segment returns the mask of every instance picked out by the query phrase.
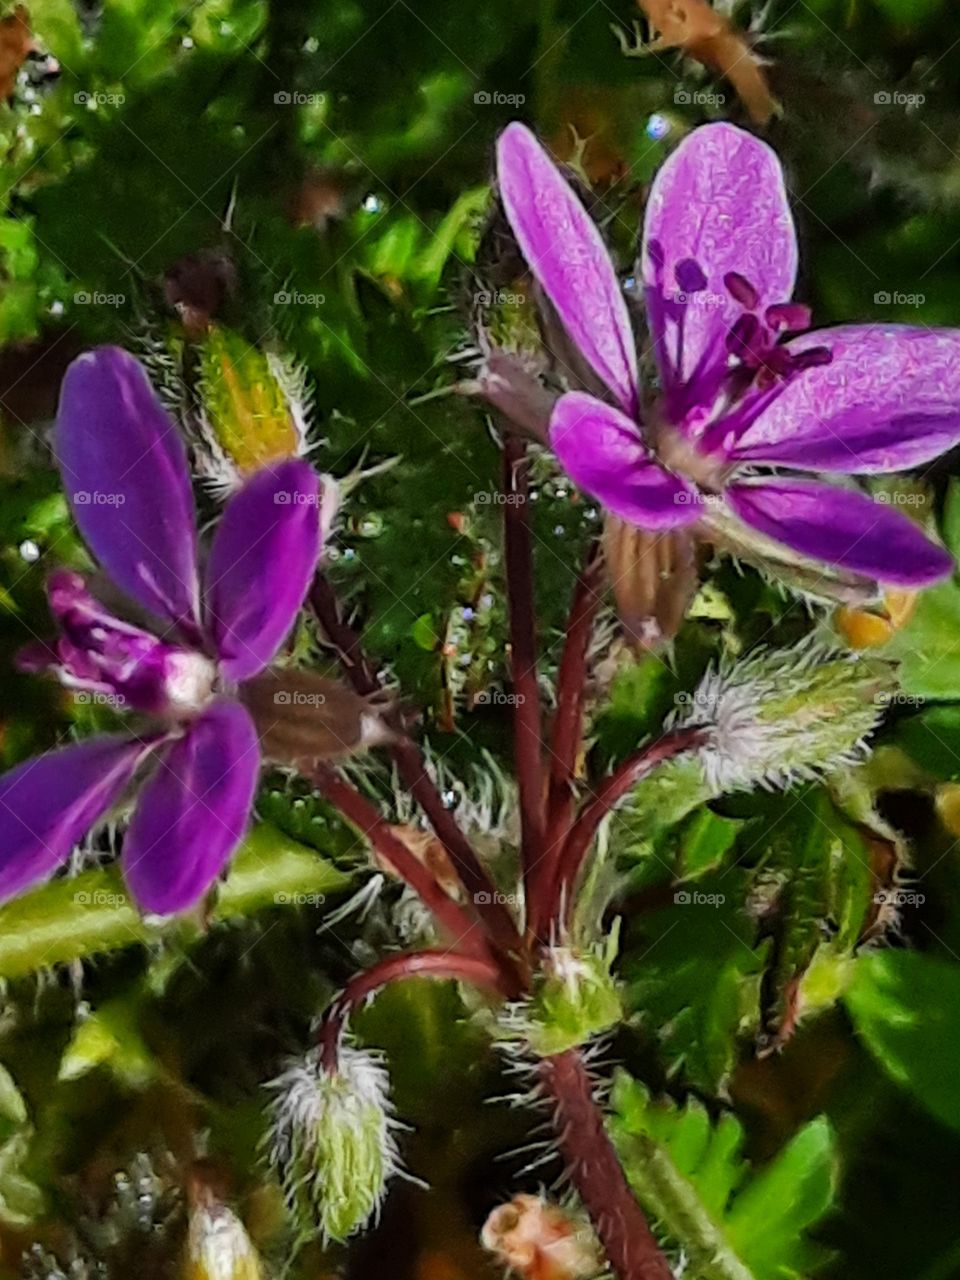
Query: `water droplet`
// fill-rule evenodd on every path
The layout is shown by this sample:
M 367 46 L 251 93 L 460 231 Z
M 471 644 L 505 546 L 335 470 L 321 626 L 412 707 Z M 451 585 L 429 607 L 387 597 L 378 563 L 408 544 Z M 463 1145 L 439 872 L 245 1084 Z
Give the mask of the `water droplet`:
M 380 197 L 372 193 L 366 196 L 362 202 L 362 207 L 364 211 L 371 214 L 375 214 L 381 212 L 383 208 L 383 203 Z
M 368 512 L 357 520 L 356 527 L 358 534 L 366 538 L 376 538 L 383 532 L 384 522 L 382 516 L 376 512 Z
M 647 135 L 652 139 L 656 141 L 660 141 L 668 135 L 671 129 L 671 124 L 668 118 L 660 113 L 654 113 L 648 119 L 645 128 Z
M 28 539 L 22 542 L 19 547 L 19 552 L 22 559 L 28 563 L 34 563 L 40 558 L 41 552 L 40 548 L 35 541 Z

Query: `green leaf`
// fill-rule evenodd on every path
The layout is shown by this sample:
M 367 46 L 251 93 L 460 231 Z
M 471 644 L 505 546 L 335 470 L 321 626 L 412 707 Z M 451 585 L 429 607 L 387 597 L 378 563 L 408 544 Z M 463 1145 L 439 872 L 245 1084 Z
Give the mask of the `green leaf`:
M 680 1107 L 670 1099 L 654 1100 L 646 1088 L 621 1070 L 614 1084 L 611 1130 L 631 1186 L 660 1231 L 689 1257 L 687 1280 L 786 1280 L 809 1276 L 828 1256 L 824 1249 L 805 1238 L 806 1231 L 823 1217 L 833 1197 L 837 1168 L 832 1130 L 824 1117 L 807 1124 L 770 1163 L 755 1172 L 741 1155 L 745 1135 L 738 1119 L 728 1112 L 712 1123 L 703 1105 L 693 1098 Z
M 950 1127 L 960 1130 L 960 1092 L 957 1088 L 957 1064 L 960 1059 L 960 965 L 915 952 L 887 951 L 867 955 L 858 962 L 846 1002 L 858 1033 L 890 1076 L 938 1119 Z

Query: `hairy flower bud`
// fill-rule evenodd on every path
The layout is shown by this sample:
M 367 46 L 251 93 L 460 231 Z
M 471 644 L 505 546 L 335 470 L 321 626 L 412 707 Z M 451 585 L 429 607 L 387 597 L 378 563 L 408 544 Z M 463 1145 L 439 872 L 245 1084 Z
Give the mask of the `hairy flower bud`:
M 508 1040 L 519 1040 L 541 1057 L 551 1056 L 586 1043 L 617 1025 L 622 1019 L 622 1005 L 612 967 L 617 951 L 619 933 L 615 930 L 601 947 L 593 950 L 580 950 L 568 945 L 553 946 L 545 951 L 533 995 L 530 999 L 506 1006 L 500 1017 L 501 1031 Z
M 481 1244 L 522 1280 L 582 1280 L 596 1274 L 601 1266 L 601 1255 L 595 1235 L 588 1222 L 574 1213 L 539 1196 L 521 1194 L 491 1211 L 481 1231 Z
M 379 1212 L 389 1178 L 399 1170 L 399 1158 L 394 1133 L 397 1126 L 389 1096 L 389 1078 L 383 1063 L 369 1053 L 343 1045 L 335 1072 L 326 1070 L 315 1052 L 292 1063 L 271 1085 L 277 1095 L 272 1107 L 272 1134 L 270 1158 L 279 1175 L 287 1207 L 297 1228 L 305 1236 L 321 1235 L 324 1240 L 344 1241 Z

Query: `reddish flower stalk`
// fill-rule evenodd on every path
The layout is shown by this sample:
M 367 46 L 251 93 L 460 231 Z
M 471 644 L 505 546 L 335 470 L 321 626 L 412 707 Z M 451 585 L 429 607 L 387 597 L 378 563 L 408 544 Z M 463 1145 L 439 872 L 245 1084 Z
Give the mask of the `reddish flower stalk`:
M 388 824 L 372 804 L 331 768 L 321 765 L 314 770 L 311 780 L 348 821 L 363 831 L 375 849 L 422 899 L 451 938 L 455 945 L 462 945 L 474 953 L 489 957 L 491 953 L 489 936 L 482 927 L 474 910 L 462 906 L 447 894 L 431 872 L 391 830 Z
M 581 1053 L 574 1049 L 543 1060 L 540 1069 L 540 1080 L 544 1091 L 555 1106 L 554 1118 L 559 1146 L 572 1180 L 584 1203 L 618 1280 L 673 1280 L 673 1273 L 648 1225 L 641 1209 L 627 1183 L 621 1166 L 603 1125 L 602 1114 L 596 1102 L 591 1081 Z
M 351 1013 L 369 997 L 394 981 L 414 977 L 458 980 L 489 989 L 502 996 L 516 995 L 515 985 L 496 963 L 478 956 L 468 956 L 457 952 L 436 950 L 425 950 L 390 956 L 355 976 L 340 993 L 326 1011 L 318 1035 L 321 1059 L 328 1072 L 336 1069 L 340 1042 Z
M 529 503 L 528 464 L 525 444 L 509 434 L 504 440 L 505 554 L 510 625 L 510 660 L 514 701 L 513 715 L 516 771 L 520 805 L 522 861 L 528 916 L 535 896 L 536 868 L 544 854 L 544 774 L 542 758 L 541 713 L 537 673 L 536 631 Z
M 541 906 L 548 908 L 559 859 L 573 819 L 575 795 L 573 786 L 583 739 L 583 715 L 587 668 L 587 654 L 597 610 L 600 604 L 599 575 L 602 559 L 598 548 L 593 547 L 575 586 L 566 632 L 566 638 L 557 678 L 557 703 L 551 736 L 547 817 L 543 856 L 534 869 L 533 884 L 528 912 L 528 932 L 531 937 L 543 940 L 550 923 L 549 915 L 540 910 Z
M 389 749 L 400 777 L 422 809 L 451 860 L 467 892 L 497 945 L 507 951 L 519 951 L 521 940 L 514 921 L 505 904 L 501 902 L 492 881 L 454 817 L 445 804 L 427 770 L 421 752 L 409 738 L 399 736 Z M 346 674 L 357 692 L 364 696 L 379 693 L 383 687 L 363 651 L 359 637 L 342 619 L 333 589 L 323 574 L 317 574 L 310 595 L 311 603 L 331 643 L 338 651 Z
M 597 788 L 591 801 L 585 806 L 571 831 L 560 856 L 549 918 L 558 920 L 562 912 L 568 914 L 572 906 L 577 880 L 585 857 L 603 820 L 637 783 L 663 762 L 697 746 L 703 741 L 704 730 L 696 728 L 685 728 L 669 732 L 625 760 Z

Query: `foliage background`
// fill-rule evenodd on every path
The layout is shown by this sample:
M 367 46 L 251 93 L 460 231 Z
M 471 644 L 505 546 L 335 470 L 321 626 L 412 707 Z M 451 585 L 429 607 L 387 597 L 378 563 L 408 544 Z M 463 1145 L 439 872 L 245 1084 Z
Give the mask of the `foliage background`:
M 506 714 L 460 707 L 454 732 L 445 732 L 445 690 L 502 681 L 502 619 L 494 606 L 465 623 L 463 606 L 499 592 L 496 518 L 477 496 L 496 488 L 497 455 L 481 415 L 457 397 L 418 398 L 451 383 L 477 281 L 471 266 L 486 209 L 492 140 L 518 114 L 570 157 L 575 131 L 625 271 L 630 267 L 646 186 L 671 144 L 703 118 L 743 118 L 731 88 L 675 54 L 626 59 L 613 33 L 639 17 L 625 0 L 447 3 L 436 0 L 198 0 L 35 0 L 30 15 L 39 51 L 59 60 L 60 77 L 41 83 L 35 59 L 20 67 L 0 116 L 0 396 L 0 755 L 5 766 L 51 744 L 91 715 L 11 671 L 15 648 L 46 628 L 42 579 L 53 562 L 83 562 L 44 443 L 64 364 L 87 345 L 110 340 L 153 355 L 158 373 L 174 368 L 182 331 L 163 293 L 163 277 L 184 255 L 223 250 L 237 280 L 221 319 L 255 348 L 281 350 L 305 367 L 320 465 L 336 475 L 397 458 L 351 494 L 340 525 L 336 579 L 363 616 L 367 641 L 422 712 L 437 753 L 470 793 L 506 766 Z M 857 789 L 908 842 L 921 897 L 891 949 L 853 951 L 868 916 L 872 879 L 855 884 L 864 848 L 834 876 L 836 841 L 862 839 L 823 788 L 719 801 L 658 833 L 658 859 L 640 849 L 624 965 L 637 1025 L 617 1050 L 654 1090 L 738 1110 L 752 1160 L 768 1160 L 810 1118 L 827 1115 L 838 1153 L 835 1196 L 816 1233 L 833 1251 L 825 1276 L 944 1280 L 960 1275 L 960 1224 L 955 1189 L 960 1153 L 960 914 L 956 897 L 960 717 L 960 590 L 953 581 L 928 593 L 889 651 L 903 658 L 903 691 Z M 203 1133 L 265 1251 L 278 1250 L 276 1211 L 257 1159 L 263 1081 L 299 1046 L 322 999 L 392 930 L 390 918 L 317 936 L 318 908 L 274 906 L 275 881 L 253 888 L 227 924 L 125 948 L 140 926 L 105 909 L 73 959 L 58 923 L 77 911 L 48 897 L 33 916 L 0 910 L 0 972 L 9 980 L 0 1029 L 0 1105 L 4 1275 L 20 1275 L 24 1247 L 100 1256 L 120 1276 L 133 1239 L 141 1275 L 168 1275 L 178 1227 L 177 1170 Z M 822 322 L 845 318 L 960 324 L 960 12 L 946 0 L 777 0 L 735 16 L 756 29 L 783 112 L 765 131 L 786 164 L 804 253 L 800 293 Z M 492 1155 L 523 1139 L 522 1118 L 481 1101 L 498 1087 L 495 1067 L 451 991 L 413 987 L 384 996 L 365 1019 L 363 1034 L 390 1050 L 400 1113 L 418 1128 L 407 1147 L 410 1166 L 436 1184 L 433 1196 L 401 1186 L 372 1238 L 324 1260 L 309 1250 L 296 1274 L 379 1275 L 386 1255 L 395 1276 L 472 1277 L 488 1273 L 474 1238 L 485 1213 L 516 1184 Z M 651 658 L 620 678 L 597 730 L 599 756 L 618 756 L 650 730 L 715 655 L 828 626 L 750 574 L 721 567 L 668 665 Z M 313 890 L 339 902 L 363 858 L 347 832 L 278 785 L 264 793 L 261 858 L 299 885 L 304 848 L 324 854 Z M 538 597 L 545 645 L 554 648 L 578 548 L 594 516 L 548 476 L 538 511 Z M 781 1023 L 786 990 L 836 934 L 847 969 L 781 1054 L 758 1058 L 757 1041 Z M 113 1175 L 150 1151 L 157 1236 L 137 1236 Z M 960 514 L 947 459 L 924 481 L 949 544 L 960 545 Z M 685 912 L 670 897 L 675 875 L 726 892 L 722 911 Z M 782 889 L 771 924 L 755 906 L 770 878 Z M 650 136 L 654 112 L 671 125 L 664 141 Z M 108 955 L 95 938 L 116 931 Z

